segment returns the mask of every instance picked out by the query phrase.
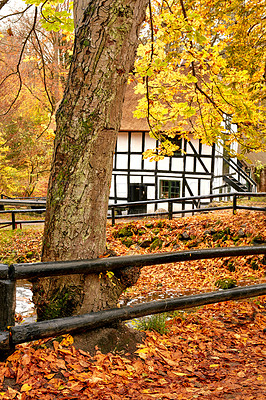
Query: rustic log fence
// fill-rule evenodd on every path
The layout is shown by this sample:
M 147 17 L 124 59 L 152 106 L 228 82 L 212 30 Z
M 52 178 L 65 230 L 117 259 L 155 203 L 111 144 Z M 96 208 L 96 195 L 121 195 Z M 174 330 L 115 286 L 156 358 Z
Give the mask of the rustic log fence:
M 13 352 L 17 344 L 38 339 L 57 336 L 68 333 L 74 333 L 93 330 L 119 322 L 147 315 L 187 308 L 224 301 L 242 299 L 266 294 L 266 284 L 261 284 L 200 294 L 167 299 L 114 309 L 110 309 L 87 314 L 15 326 L 15 313 L 16 281 L 23 279 L 29 280 L 43 277 L 73 274 L 84 274 L 99 273 L 107 271 L 113 271 L 129 267 L 139 267 L 185 261 L 229 257 L 266 254 L 266 246 L 244 246 L 240 247 L 205 249 L 166 253 L 104 258 L 89 260 L 84 260 L 60 262 L 52 262 L 25 264 L 0 265 L 0 352 L 2 359 Z
M 112 225 L 115 224 L 116 219 L 120 219 L 150 217 L 167 217 L 172 220 L 175 215 L 180 214 L 183 216 L 188 213 L 206 212 L 220 210 L 232 209 L 234 215 L 237 210 L 244 209 L 252 211 L 266 211 L 266 207 L 246 206 L 237 203 L 237 199 L 245 197 L 266 197 L 266 192 L 257 193 L 249 192 L 234 192 L 230 193 L 213 194 L 189 197 L 184 197 L 165 199 L 152 200 L 133 202 L 109 204 L 109 209 L 111 214 L 106 217 L 112 220 Z M 16 214 L 27 213 L 46 212 L 45 200 L 15 199 L 0 199 L 0 205 L 27 206 L 31 206 L 35 209 L 9 210 L 1 210 L 0 214 L 11 214 L 11 222 L 0 222 L 0 228 L 11 226 L 15 230 L 18 226 L 22 227 L 23 224 L 31 224 L 44 223 L 44 219 L 26 220 L 16 220 Z M 156 206 L 163 203 L 168 203 L 168 210 L 164 212 L 143 213 L 133 214 L 117 215 L 117 212 L 124 210 L 128 210 L 133 206 L 155 204 L 155 208 Z M 216 207 L 201 207 L 201 200 L 211 200 L 215 199 L 232 198 L 232 205 L 220 205 Z M 174 204 L 179 204 L 182 203 L 182 210 L 174 210 Z M 184 209 L 187 203 L 192 204 L 192 208 L 188 209 Z
M 109 206 L 111 213 L 112 225 L 114 225 L 116 219 L 125 218 L 137 218 L 151 216 L 156 217 L 163 216 L 172 219 L 174 215 L 181 214 L 183 217 L 185 213 L 192 213 L 192 214 L 219 210 L 226 210 L 232 209 L 234 215 L 237 210 L 244 209 L 254 211 L 266 211 L 266 207 L 247 206 L 239 204 L 237 204 L 237 199 L 245 197 L 266 197 L 266 192 L 255 193 L 251 192 L 233 192 L 231 193 L 212 194 L 189 197 L 183 197 L 166 199 L 150 200 L 144 201 L 113 204 Z M 156 206 L 163 203 L 168 203 L 168 210 L 165 212 L 159 212 L 135 214 L 117 215 L 116 214 L 119 209 L 128 209 L 133 206 L 156 204 Z M 212 207 L 201 207 L 201 200 L 213 200 L 216 199 L 232 198 L 232 205 L 224 205 Z M 182 210 L 173 210 L 173 204 L 182 204 Z M 185 203 L 192 203 L 192 208 L 189 209 L 185 209 Z

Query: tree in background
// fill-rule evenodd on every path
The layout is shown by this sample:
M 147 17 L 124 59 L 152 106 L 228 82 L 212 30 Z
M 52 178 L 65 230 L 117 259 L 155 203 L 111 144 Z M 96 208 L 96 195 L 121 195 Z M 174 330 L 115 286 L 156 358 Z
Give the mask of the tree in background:
M 28 5 L 26 10 L 18 11 L 12 17 L 12 26 L 9 21 L 2 29 L 0 40 L 0 83 L 1 105 L 0 128 L 1 136 L 5 150 L 2 154 L 1 160 L 2 168 L 7 175 L 1 184 L 1 191 L 7 195 L 19 196 L 46 195 L 52 152 L 54 121 L 54 115 L 57 105 L 62 97 L 70 60 L 73 43 L 73 34 L 67 31 L 69 24 L 59 31 L 47 31 L 40 23 L 41 15 L 30 10 Z M 66 5 L 60 7 L 65 14 Z M 14 179 L 13 185 L 7 183 Z M 19 21 L 14 21 L 15 17 Z
M 171 138 L 178 136 L 187 138 L 188 131 L 205 144 L 220 143 L 230 152 L 230 144 L 236 140 L 241 147 L 240 152 L 244 154 L 249 151 L 262 151 L 266 149 L 265 115 L 266 71 L 266 53 L 265 49 L 266 33 L 265 2 L 236 0 L 229 1 L 203 0 L 173 0 L 171 1 L 154 1 L 149 19 L 150 25 L 151 39 L 139 46 L 136 67 L 136 77 L 140 80 L 136 91 L 144 95 L 135 114 L 139 117 L 148 117 L 152 135 L 160 141 L 160 148 L 147 151 L 145 156 L 157 160 L 171 154 L 177 149 L 171 142 Z M 224 121 L 230 122 L 225 126 Z M 168 129 L 164 128 L 168 123 Z

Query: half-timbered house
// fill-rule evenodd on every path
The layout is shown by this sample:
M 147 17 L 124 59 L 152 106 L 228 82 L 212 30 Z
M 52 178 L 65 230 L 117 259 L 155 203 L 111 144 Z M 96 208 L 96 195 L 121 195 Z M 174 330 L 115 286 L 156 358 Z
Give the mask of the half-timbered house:
M 145 150 L 156 147 L 158 143 L 149 134 L 149 127 L 146 120 L 134 118 L 133 113 L 136 108 L 138 97 L 130 87 L 126 93 L 123 109 L 123 113 L 120 131 L 118 135 L 114 159 L 112 181 L 110 193 L 110 204 L 178 197 L 185 197 L 215 193 L 255 190 L 255 183 L 244 169 L 242 164 L 236 159 L 226 157 L 223 148 L 216 145 L 210 146 L 203 144 L 191 136 L 189 142 L 183 139 L 179 144 L 184 152 L 176 151 L 172 157 L 167 157 L 157 162 L 151 162 L 147 159 L 143 159 L 142 155 Z M 156 205 L 143 205 L 130 208 L 129 212 L 134 213 L 151 212 L 155 211 Z M 160 208 L 167 208 L 167 204 L 160 204 Z M 186 207 L 177 203 L 176 208 Z

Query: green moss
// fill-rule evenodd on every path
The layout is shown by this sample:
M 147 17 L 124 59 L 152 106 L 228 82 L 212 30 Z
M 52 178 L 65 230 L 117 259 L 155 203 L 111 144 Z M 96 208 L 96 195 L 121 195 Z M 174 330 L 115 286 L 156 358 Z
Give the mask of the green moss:
M 134 243 L 133 239 L 130 237 L 125 237 L 127 238 L 122 238 L 121 241 L 126 247 L 129 247 L 133 245 Z
M 161 248 L 163 243 L 163 241 L 159 238 L 155 238 L 151 244 L 150 247 L 151 250 L 153 250 L 157 248 Z
M 234 279 L 227 277 L 229 278 L 223 278 L 219 279 L 215 282 L 215 286 L 222 289 L 229 289 L 237 286 L 237 281 Z
M 133 236 L 132 228 L 129 224 L 128 226 L 126 226 L 121 229 L 117 232 L 117 237 L 126 237 Z
M 154 226 L 153 223 L 147 223 L 144 225 L 148 228 L 152 228 Z
M 67 317 L 72 315 L 77 307 L 80 303 L 81 297 L 81 287 L 72 285 L 73 286 L 65 286 L 60 290 L 57 288 L 52 294 L 48 301 L 44 301 L 43 303 L 38 305 L 38 320 L 47 320 L 57 318 Z

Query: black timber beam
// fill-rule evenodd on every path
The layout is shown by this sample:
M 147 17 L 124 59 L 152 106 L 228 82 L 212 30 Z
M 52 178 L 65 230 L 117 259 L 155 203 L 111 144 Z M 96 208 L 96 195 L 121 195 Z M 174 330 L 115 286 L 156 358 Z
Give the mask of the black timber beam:
M 106 271 L 112 271 L 129 267 L 142 267 L 148 265 L 155 265 L 176 262 L 225 257 L 232 257 L 249 255 L 266 254 L 266 245 L 260 245 L 258 246 L 249 246 L 235 247 L 219 248 L 201 249 L 197 250 L 173 252 L 126 256 L 103 258 L 88 260 L 84 260 L 56 262 L 31 263 L 27 264 L 14 264 L 9 267 L 9 274 L 11 280 L 40 278 L 43 277 L 64 275 L 73 274 L 85 274 L 98 273 Z

